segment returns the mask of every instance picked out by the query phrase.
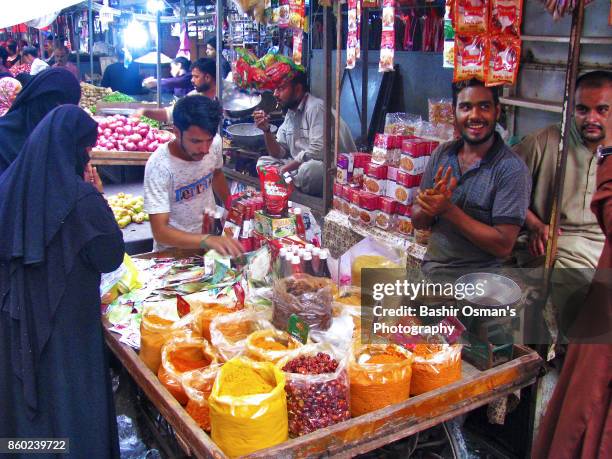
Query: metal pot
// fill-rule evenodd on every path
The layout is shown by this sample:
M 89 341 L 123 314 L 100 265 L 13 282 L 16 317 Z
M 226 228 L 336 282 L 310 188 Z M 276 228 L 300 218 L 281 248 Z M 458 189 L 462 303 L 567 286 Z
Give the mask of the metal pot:
M 230 118 L 239 119 L 249 117 L 257 108 L 260 104 L 262 99 L 261 95 L 257 94 L 249 94 L 240 91 L 234 90 L 223 96 L 223 108 L 225 116 Z
M 264 132 L 258 128 L 254 123 L 240 123 L 231 125 L 226 128 L 226 131 L 232 142 L 233 146 L 256 151 L 264 148 L 265 146 Z M 275 133 L 277 129 L 275 125 L 270 125 L 271 132 Z

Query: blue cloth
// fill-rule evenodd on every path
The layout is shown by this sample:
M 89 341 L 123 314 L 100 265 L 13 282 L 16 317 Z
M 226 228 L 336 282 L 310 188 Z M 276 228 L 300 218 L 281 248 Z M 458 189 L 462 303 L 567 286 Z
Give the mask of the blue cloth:
M 451 200 L 469 216 L 489 226 L 504 224 L 523 226 L 529 204 L 531 189 L 531 176 L 524 162 L 504 143 L 499 134 L 495 133 L 495 141 L 485 157 L 462 175 L 459 167 L 458 154 L 463 144 L 463 140 L 454 141 L 443 144 L 432 154 L 423 176 L 421 190 L 433 187 L 435 174 L 441 165 L 445 171 L 450 165 L 454 177 L 459 181 Z M 474 244 L 459 232 L 452 223 L 442 218 L 437 218 L 432 226 L 432 230 L 422 268 L 424 272 L 429 273 L 438 268 L 484 268 L 500 266 L 503 260 L 499 259 Z
M 97 123 L 80 108 L 73 105 L 63 105 L 52 110 L 34 129 L 17 158 L 0 178 L 0 250 L 0 333 L 5 341 L 0 362 L 0 379 L 5 380 L 7 360 L 10 360 L 14 375 L 20 381 L 24 403 L 31 418 L 38 412 L 38 367 L 57 320 L 56 313 L 69 289 L 69 279 L 78 263 L 81 251 L 94 240 L 105 236 L 115 238 L 117 249 L 108 252 L 115 258 L 105 266 L 111 270 L 121 263 L 123 252 L 123 242 L 121 233 L 107 204 L 92 185 L 83 181 L 83 173 L 89 158 L 85 148 L 94 145 L 97 134 Z M 75 215 L 75 209 L 80 209 L 83 201 L 88 201 L 87 212 L 94 215 Z M 80 283 L 72 295 L 73 299 L 88 295 Z M 0 398 L 5 400 L 5 395 L 0 388 Z
M 143 79 L 140 74 L 138 64 L 134 63 L 129 64 L 127 70 L 122 62 L 116 62 L 106 67 L 101 84 L 104 87 L 109 87 L 114 91 L 118 91 L 128 95 L 136 95 L 145 93 L 146 91 L 142 86 Z
M 15 159 L 28 137 L 41 120 L 54 108 L 62 104 L 78 104 L 81 94 L 80 85 L 76 78 L 69 71 L 59 68 L 52 68 L 38 74 L 29 81 L 18 95 L 10 109 L 0 120 L 0 174 L 2 174 Z

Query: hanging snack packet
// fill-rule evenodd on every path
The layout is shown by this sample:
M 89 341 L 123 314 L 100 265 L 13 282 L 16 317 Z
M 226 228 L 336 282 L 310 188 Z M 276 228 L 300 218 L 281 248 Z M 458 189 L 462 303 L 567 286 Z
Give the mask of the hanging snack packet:
M 489 0 L 456 0 L 454 14 L 455 12 L 455 29 L 457 33 L 486 33 L 488 25 Z
M 274 166 L 261 166 L 258 169 L 266 214 L 275 217 L 281 217 L 287 212 L 289 197 L 293 190 L 292 184 L 285 182 L 281 175 L 278 167 Z
M 455 55 L 454 82 L 476 78 L 482 81 L 485 79 L 485 61 L 486 57 L 485 48 L 485 38 L 477 35 L 463 35 L 457 34 L 455 38 Z
M 362 5 L 362 0 L 356 0 L 356 9 L 357 25 L 357 29 L 356 33 L 357 37 L 356 46 L 356 59 L 360 59 L 361 57 L 360 53 L 361 43 L 360 39 L 361 35 L 361 27 Z
M 290 9 L 289 0 L 279 0 L 279 17 L 278 24 L 279 28 L 287 28 L 289 25 Z
M 520 36 L 520 29 L 522 17 L 523 4 L 523 0 L 491 0 L 491 8 L 490 25 L 489 30 L 491 34 L 499 34 L 512 35 L 518 37 Z
M 357 33 L 358 27 L 357 4 L 357 0 L 348 0 L 348 24 L 347 47 L 347 60 L 346 69 L 354 69 L 357 56 Z
M 305 7 L 304 0 L 289 0 L 289 22 L 288 27 L 297 30 L 303 30 L 304 28 Z
M 294 30 L 293 33 L 293 53 L 292 51 L 293 62 L 298 65 L 301 65 L 302 61 L 303 43 L 303 30 Z
M 489 43 L 487 47 L 487 63 L 486 86 L 507 85 L 515 85 L 519 66 L 521 47 L 521 40 L 517 38 L 500 36 L 494 36 L 489 39 Z
M 379 72 L 393 71 L 394 67 L 394 58 L 395 36 L 395 31 L 383 31 L 382 34 L 379 67 Z

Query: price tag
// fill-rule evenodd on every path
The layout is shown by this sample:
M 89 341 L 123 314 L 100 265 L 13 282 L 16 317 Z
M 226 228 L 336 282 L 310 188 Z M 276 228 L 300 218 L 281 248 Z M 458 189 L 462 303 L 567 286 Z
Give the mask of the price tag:
M 308 337 L 309 331 L 309 327 L 307 323 L 295 314 L 292 314 L 289 319 L 288 324 L 288 333 L 295 338 L 304 344 L 306 344 Z

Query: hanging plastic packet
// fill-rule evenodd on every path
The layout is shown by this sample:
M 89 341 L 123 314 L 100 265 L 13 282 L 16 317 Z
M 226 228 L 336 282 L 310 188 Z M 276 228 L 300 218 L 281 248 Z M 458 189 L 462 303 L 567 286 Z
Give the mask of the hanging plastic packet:
M 395 21 L 395 0 L 383 0 L 382 21 L 382 29 L 379 68 L 379 72 L 393 71 L 393 67 L 395 43 L 394 21 Z
M 489 30 L 491 34 L 502 34 L 520 37 L 520 29 L 522 18 L 523 0 L 491 0 L 491 8 L 490 25 Z
M 289 0 L 289 20 L 288 27 L 297 30 L 302 30 L 303 32 L 304 27 L 305 7 L 304 0 Z
M 457 34 L 455 38 L 455 55 L 454 82 L 475 78 L 484 81 L 485 77 L 486 41 L 484 37 L 476 35 L 465 35 Z
M 360 42 L 361 34 L 361 25 L 362 7 L 361 0 L 356 0 L 356 8 L 357 26 L 357 30 L 356 34 L 357 36 L 356 47 L 355 56 L 356 54 L 356 59 L 360 59 L 361 57 L 360 51 L 361 45 L 361 40 Z
M 301 65 L 302 61 L 303 45 L 303 30 L 294 30 L 293 33 L 293 53 L 292 51 L 293 62 L 298 65 Z
M 455 29 L 457 33 L 486 33 L 488 26 L 489 0 L 456 0 L 455 7 Z
M 519 66 L 521 47 L 521 40 L 517 38 L 501 36 L 494 36 L 489 39 L 489 43 L 487 47 L 487 63 L 486 86 L 509 85 L 514 85 L 516 81 Z
M 279 28 L 288 28 L 289 24 L 290 11 L 289 0 L 279 0 L 279 15 L 278 24 Z
M 267 215 L 275 217 L 281 217 L 287 212 L 289 197 L 293 190 L 292 184 L 286 182 L 281 175 L 278 167 L 274 166 L 260 166 L 258 170 L 263 197 L 265 210 Z
M 347 60 L 346 69 L 354 69 L 357 56 L 357 33 L 358 27 L 357 4 L 357 0 L 349 0 L 348 5 L 348 24 L 347 47 Z

